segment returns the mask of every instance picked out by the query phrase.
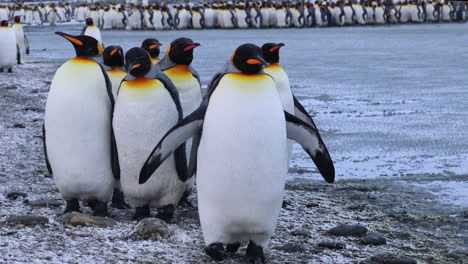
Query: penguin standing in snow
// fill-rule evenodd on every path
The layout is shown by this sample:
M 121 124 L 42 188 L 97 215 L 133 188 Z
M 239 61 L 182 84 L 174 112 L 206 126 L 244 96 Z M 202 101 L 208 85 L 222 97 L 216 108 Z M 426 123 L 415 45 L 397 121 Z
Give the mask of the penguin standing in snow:
M 108 216 L 107 202 L 111 199 L 116 181 L 119 177 L 118 158 L 111 124 L 114 100 L 111 83 L 102 66 L 94 60 L 103 53 L 102 45 L 94 38 L 87 36 L 74 36 L 59 32 L 56 34 L 63 37 L 73 44 L 77 56 L 64 63 L 57 71 L 53 78 L 48 96 L 45 110 L 44 137 L 44 146 L 46 161 L 50 173 L 54 179 L 56 186 L 67 203 L 65 212 L 80 211 L 79 201 L 87 202 L 96 216 Z
M 122 188 L 130 204 L 136 209 L 133 218 L 139 220 L 150 216 L 150 206 L 158 209 L 157 217 L 167 221 L 172 219 L 174 212 L 186 189 L 187 169 L 185 146 L 181 145 L 161 166 L 160 170 L 156 171 L 151 179 L 144 184 L 138 184 L 139 173 L 154 145 L 167 131 L 181 120 L 183 115 L 177 90 L 156 64 L 152 63 L 151 58 L 144 48 L 133 48 L 126 53 L 126 65 L 128 74 L 121 84 L 115 107 L 113 122 L 120 162 Z
M 14 19 L 14 23 L 12 27 L 15 32 L 16 36 L 16 41 L 18 50 L 17 59 L 17 63 L 20 64 L 25 55 L 29 55 L 29 42 L 24 32 L 23 27 L 20 21 L 21 21 L 21 17 L 19 16 L 15 16 Z
M 102 44 L 102 38 L 101 33 L 98 27 L 94 24 L 94 20 L 91 18 L 87 18 L 86 21 L 86 25 L 82 30 L 81 36 L 82 35 L 86 35 L 95 38 L 98 42 Z
M 145 49 L 150 55 L 151 61 L 155 64 L 159 62 L 160 46 L 162 46 L 162 45 L 157 39 L 149 38 L 145 40 L 144 40 L 141 45 L 141 48 Z
M 200 221 L 206 246 L 205 251 L 212 259 L 221 260 L 226 257 L 226 252 L 236 252 L 242 243 L 248 242 L 247 255 L 253 262 L 260 260 L 265 263 L 264 250 L 275 230 L 283 199 L 287 169 L 287 138 L 293 139 L 300 143 L 314 161 L 325 180 L 329 182 L 334 182 L 334 166 L 326 148 L 315 129 L 293 115 L 284 111 L 273 79 L 261 70 L 266 63 L 262 57 L 262 49 L 252 44 L 245 44 L 238 47 L 224 68 L 213 79 L 203 102 L 200 107 L 167 132 L 148 158 L 140 173 L 140 183 L 146 182 L 153 173 L 178 146 L 197 133 L 202 133 L 201 141 L 198 149 L 197 172 L 197 189 Z
M 9 26 L 9 22 L 6 20 L 0 21 L 0 72 L 9 71 L 7 72 L 12 73 L 12 69 L 15 62 L 15 58 L 17 58 L 18 52 L 16 37 L 15 31 Z

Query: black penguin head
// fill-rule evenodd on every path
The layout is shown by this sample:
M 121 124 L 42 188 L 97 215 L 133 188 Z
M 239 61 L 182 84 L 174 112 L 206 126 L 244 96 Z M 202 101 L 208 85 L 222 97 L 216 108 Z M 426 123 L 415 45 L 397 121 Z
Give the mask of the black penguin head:
M 9 21 L 8 20 L 4 20 L 0 22 L 1 27 L 8 27 L 9 25 Z
M 103 53 L 103 49 L 101 44 L 95 39 L 92 37 L 83 35 L 77 36 L 73 36 L 65 33 L 59 32 L 55 32 L 55 35 L 56 34 L 63 37 L 72 43 L 75 49 L 77 57 L 95 57 L 100 55 Z
M 247 43 L 240 46 L 235 50 L 231 58 L 232 62 L 236 68 L 245 73 L 257 73 L 261 71 L 263 66 L 267 65 L 266 61 L 262 58 L 262 49 L 254 44 Z
M 166 54 L 175 64 L 190 65 L 193 59 L 193 49 L 201 45 L 198 43 L 194 43 L 192 39 L 186 38 L 179 38 L 175 40 L 174 40 L 169 47 Z
M 144 40 L 141 45 L 141 48 L 145 49 L 150 55 L 153 58 L 158 58 L 158 57 L 160 53 L 160 46 L 162 46 L 162 45 L 157 39 L 149 38 L 145 40 Z
M 19 16 L 15 16 L 14 19 L 14 23 L 20 23 L 21 19 L 21 17 Z
M 119 46 L 109 46 L 104 49 L 103 56 L 104 63 L 106 66 L 113 67 L 123 67 L 124 65 L 124 60 L 123 49 Z
M 87 26 L 91 26 L 94 25 L 94 22 L 92 18 L 87 18 L 86 20 L 86 24 Z
M 151 70 L 152 66 L 152 62 L 150 56 L 146 50 L 142 48 L 135 47 L 135 48 L 130 49 L 125 55 L 126 67 L 127 73 L 128 73 L 136 77 L 141 77 L 145 75 Z
M 269 63 L 279 63 L 279 51 L 281 47 L 285 46 L 285 44 L 283 43 L 267 43 L 262 46 L 263 56 L 263 58 Z

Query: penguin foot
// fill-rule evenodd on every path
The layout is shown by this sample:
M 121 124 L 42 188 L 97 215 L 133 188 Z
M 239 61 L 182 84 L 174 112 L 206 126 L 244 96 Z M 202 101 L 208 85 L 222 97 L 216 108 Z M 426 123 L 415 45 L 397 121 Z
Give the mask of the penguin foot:
M 131 207 L 125 202 L 125 198 L 123 192 L 117 189 L 114 189 L 111 206 L 114 208 L 121 209 L 127 209 Z
M 150 207 L 147 205 L 140 207 L 136 207 L 134 215 L 132 216 L 132 220 L 136 220 L 139 221 L 145 218 L 149 218 L 151 216 L 150 213 Z
M 158 212 L 156 216 L 158 218 L 163 220 L 167 222 L 171 221 L 174 217 L 175 208 L 174 205 L 167 205 L 160 208 L 158 208 Z
M 96 216 L 107 217 L 111 217 L 108 211 L 107 204 L 108 203 L 96 201 L 90 201 L 92 202 L 88 202 L 88 206 L 93 210 L 93 215 Z
M 188 192 L 185 192 L 180 201 L 179 204 L 181 207 L 192 208 L 194 208 L 193 204 L 188 200 L 189 194 Z
M 257 245 L 251 240 L 248 245 L 246 253 L 250 261 L 250 263 L 257 263 L 260 259 L 260 263 L 265 264 L 267 264 L 267 261 L 265 255 L 264 257 L 264 252 L 263 247 Z
M 230 253 L 236 253 L 238 250 L 241 244 L 240 242 L 235 242 L 237 243 L 227 244 L 226 249 L 227 252 Z
M 8 73 L 12 73 L 13 72 L 11 67 L 10 69 L 9 67 L 8 72 Z
M 219 261 L 223 260 L 226 256 L 226 251 L 225 253 L 224 245 L 221 243 L 213 243 L 205 247 L 205 250 L 206 254 L 214 260 Z
M 77 199 L 73 199 L 71 200 L 66 200 L 66 207 L 64 211 L 64 214 L 72 212 L 81 212 L 79 202 Z
M 4 69 L 2 68 L 0 68 L 0 73 L 3 73 L 4 71 Z

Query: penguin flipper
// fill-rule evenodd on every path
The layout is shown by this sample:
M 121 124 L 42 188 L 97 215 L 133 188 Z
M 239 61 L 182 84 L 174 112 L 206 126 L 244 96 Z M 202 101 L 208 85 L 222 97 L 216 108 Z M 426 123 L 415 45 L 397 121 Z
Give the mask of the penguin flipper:
M 17 59 L 17 64 L 21 64 L 21 54 L 19 46 L 17 44 L 16 48 L 17 46 L 17 57 L 16 55 Z
M 27 37 L 26 36 L 25 34 L 24 36 L 24 41 L 26 49 L 26 55 L 29 55 L 30 53 L 29 41 Z
M 191 149 L 189 162 L 188 171 L 189 178 L 193 177 L 195 175 L 197 167 L 198 149 L 201 140 L 202 132 L 200 131 L 193 137 L 192 141 L 192 145 Z
M 139 183 L 144 184 L 151 176 L 158 167 L 163 163 L 165 159 L 185 142 L 198 133 L 202 128 L 204 118 L 208 104 L 206 103 L 202 103 L 199 108 L 183 119 L 166 133 L 151 153 L 142 168 L 139 178 Z
M 332 159 L 331 158 L 326 147 L 321 138 L 317 130 L 303 121 L 297 117 L 285 111 L 284 111 L 286 120 L 287 134 L 288 138 L 295 141 L 299 143 L 312 159 L 320 172 L 323 178 L 329 183 L 333 183 L 335 178 L 335 171 Z
M 298 99 L 293 95 L 294 104 L 295 110 L 294 115 L 299 118 L 311 126 L 316 130 L 317 130 L 317 128 L 312 118 L 305 108 L 302 105 Z
M 48 158 L 46 142 L 46 137 L 45 124 L 43 124 L 42 128 L 43 138 L 42 136 L 43 144 L 44 153 L 46 164 L 47 169 L 50 175 L 53 175 L 52 169 Z

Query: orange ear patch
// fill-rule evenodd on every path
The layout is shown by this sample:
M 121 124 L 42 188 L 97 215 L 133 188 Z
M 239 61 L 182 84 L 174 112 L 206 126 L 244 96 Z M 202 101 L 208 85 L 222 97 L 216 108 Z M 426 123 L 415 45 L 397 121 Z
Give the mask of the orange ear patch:
M 62 36 L 71 42 L 77 45 L 82 46 L 83 46 L 83 42 L 77 39 L 67 36 Z
M 155 49 L 159 47 L 160 46 L 155 44 L 150 46 L 149 45 L 149 49 Z
M 116 55 L 114 54 L 117 53 L 119 50 L 120 49 L 116 48 L 110 52 L 110 55 L 112 56 Z
M 271 48 L 268 50 L 271 52 L 277 51 L 276 50 L 280 49 L 280 46 L 276 46 Z
M 254 59 L 249 59 L 246 61 L 248 64 L 255 65 L 262 64 L 262 62 L 258 60 Z
M 141 64 L 137 64 L 133 66 L 132 69 L 132 70 L 137 68 L 141 67 Z

